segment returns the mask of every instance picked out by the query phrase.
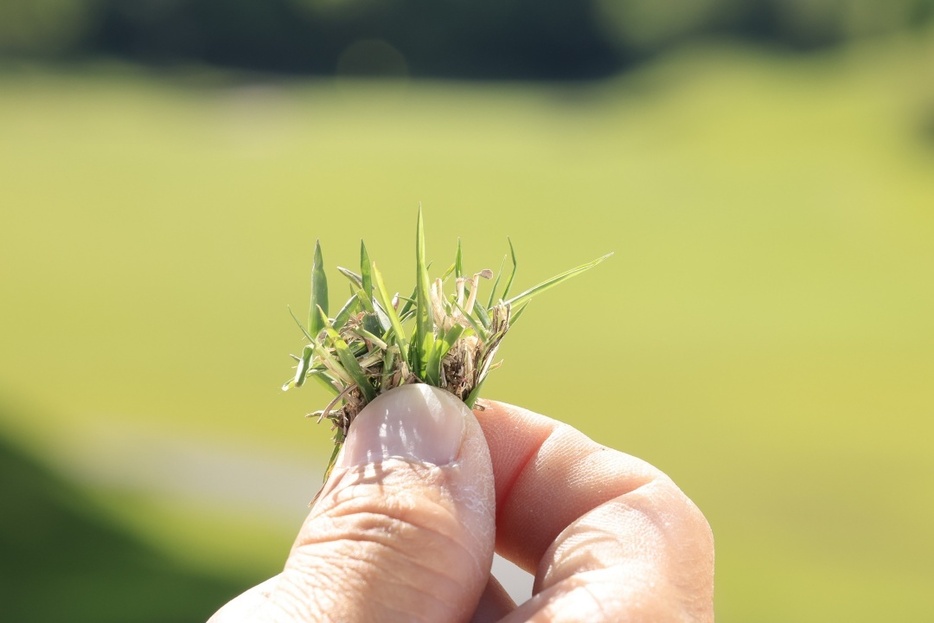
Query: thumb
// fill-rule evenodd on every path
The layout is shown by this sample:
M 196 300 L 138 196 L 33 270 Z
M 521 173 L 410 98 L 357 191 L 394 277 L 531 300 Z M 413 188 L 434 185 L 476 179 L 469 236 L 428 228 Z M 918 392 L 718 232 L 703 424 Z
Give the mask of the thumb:
M 383 394 L 364 408 L 354 420 L 334 471 L 302 528 L 273 593 L 286 600 L 283 621 L 331 621 L 345 623 L 369 621 L 457 622 L 470 620 L 488 579 L 493 552 L 495 497 L 491 464 L 484 436 L 471 411 L 451 393 L 423 384 L 406 385 Z

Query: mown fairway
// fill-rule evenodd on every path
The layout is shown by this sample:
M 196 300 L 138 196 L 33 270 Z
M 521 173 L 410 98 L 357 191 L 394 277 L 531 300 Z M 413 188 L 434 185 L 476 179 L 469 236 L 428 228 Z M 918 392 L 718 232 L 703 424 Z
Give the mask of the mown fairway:
M 506 364 L 492 376 L 485 395 L 531 407 L 574 424 L 606 444 L 640 456 L 666 470 L 706 512 L 718 541 L 718 618 L 719 622 L 928 621 L 934 570 L 934 189 L 934 48 L 929 39 L 868 45 L 826 57 L 780 58 L 735 48 L 694 49 L 608 84 L 564 87 L 428 83 L 273 82 L 198 74 L 156 76 L 128 67 L 64 71 L 7 69 L 0 77 L 0 396 L 7 405 L 1 423 L 12 437 L 96 488 L 102 509 L 168 553 L 214 573 L 273 573 L 319 477 L 329 432 L 300 418 L 325 398 L 316 388 L 280 393 L 301 338 L 285 307 L 305 314 L 313 240 L 321 238 L 335 299 L 343 294 L 334 265 L 353 265 L 361 237 L 393 288 L 410 288 L 416 207 L 425 208 L 430 258 L 444 268 L 461 236 L 468 268 L 498 267 L 510 235 L 518 248 L 520 288 L 611 250 L 614 259 L 534 302 L 501 351 Z M 219 481 L 204 481 L 200 496 L 184 463 L 159 447 L 179 448 L 244 467 L 276 461 L 308 469 L 308 485 L 290 514 L 256 504 L 224 506 L 210 494 Z M 149 491 L 141 466 L 180 486 Z

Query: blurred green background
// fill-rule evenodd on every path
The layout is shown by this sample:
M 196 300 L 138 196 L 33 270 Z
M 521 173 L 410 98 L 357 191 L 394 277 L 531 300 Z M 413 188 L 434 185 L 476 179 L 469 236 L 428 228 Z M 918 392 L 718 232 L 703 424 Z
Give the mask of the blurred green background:
M 611 250 L 613 260 L 535 301 L 500 352 L 506 364 L 491 377 L 484 395 L 523 405 L 572 423 L 602 443 L 644 458 L 669 473 L 708 515 L 717 539 L 717 617 L 722 622 L 930 620 L 934 564 L 934 41 L 930 1 L 790 1 L 470 3 L 284 0 L 273 2 L 8 0 L 0 6 L 0 602 L 15 621 L 201 621 L 233 594 L 277 571 L 320 480 L 329 444 L 328 430 L 300 417 L 326 400 L 316 387 L 281 393 L 302 339 L 286 308 L 305 313 L 313 242 L 320 237 L 328 266 L 353 265 L 361 237 L 394 289 L 410 288 L 416 206 L 426 213 L 429 256 L 445 266 L 461 237 L 468 268 L 498 268 L 510 235 L 518 248 L 520 288 Z

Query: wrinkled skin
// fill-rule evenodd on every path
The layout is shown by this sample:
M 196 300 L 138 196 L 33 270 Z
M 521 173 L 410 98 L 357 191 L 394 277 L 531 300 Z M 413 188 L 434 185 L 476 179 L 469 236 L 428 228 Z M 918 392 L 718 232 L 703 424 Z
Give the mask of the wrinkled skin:
M 390 622 L 654 622 L 713 622 L 713 538 L 702 513 L 666 475 L 641 460 L 597 444 L 570 426 L 517 407 L 486 401 L 474 414 L 448 393 L 415 384 L 387 392 L 358 415 L 334 471 L 301 530 L 281 574 L 239 596 L 215 614 L 209 623 Z M 535 575 L 532 599 L 520 605 L 514 603 L 488 571 L 494 550 Z

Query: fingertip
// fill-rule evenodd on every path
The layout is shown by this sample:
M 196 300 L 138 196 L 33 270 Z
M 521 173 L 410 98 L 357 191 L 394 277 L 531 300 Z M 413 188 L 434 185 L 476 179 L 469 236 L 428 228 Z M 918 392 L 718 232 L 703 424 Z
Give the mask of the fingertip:
M 367 405 L 356 417 L 351 425 L 339 462 L 341 467 L 350 467 L 379 462 L 391 458 L 400 458 L 438 465 L 447 465 L 456 458 L 463 443 L 466 430 L 466 420 L 471 414 L 465 405 L 448 392 L 425 384 L 410 384 L 392 390 L 381 395 Z

